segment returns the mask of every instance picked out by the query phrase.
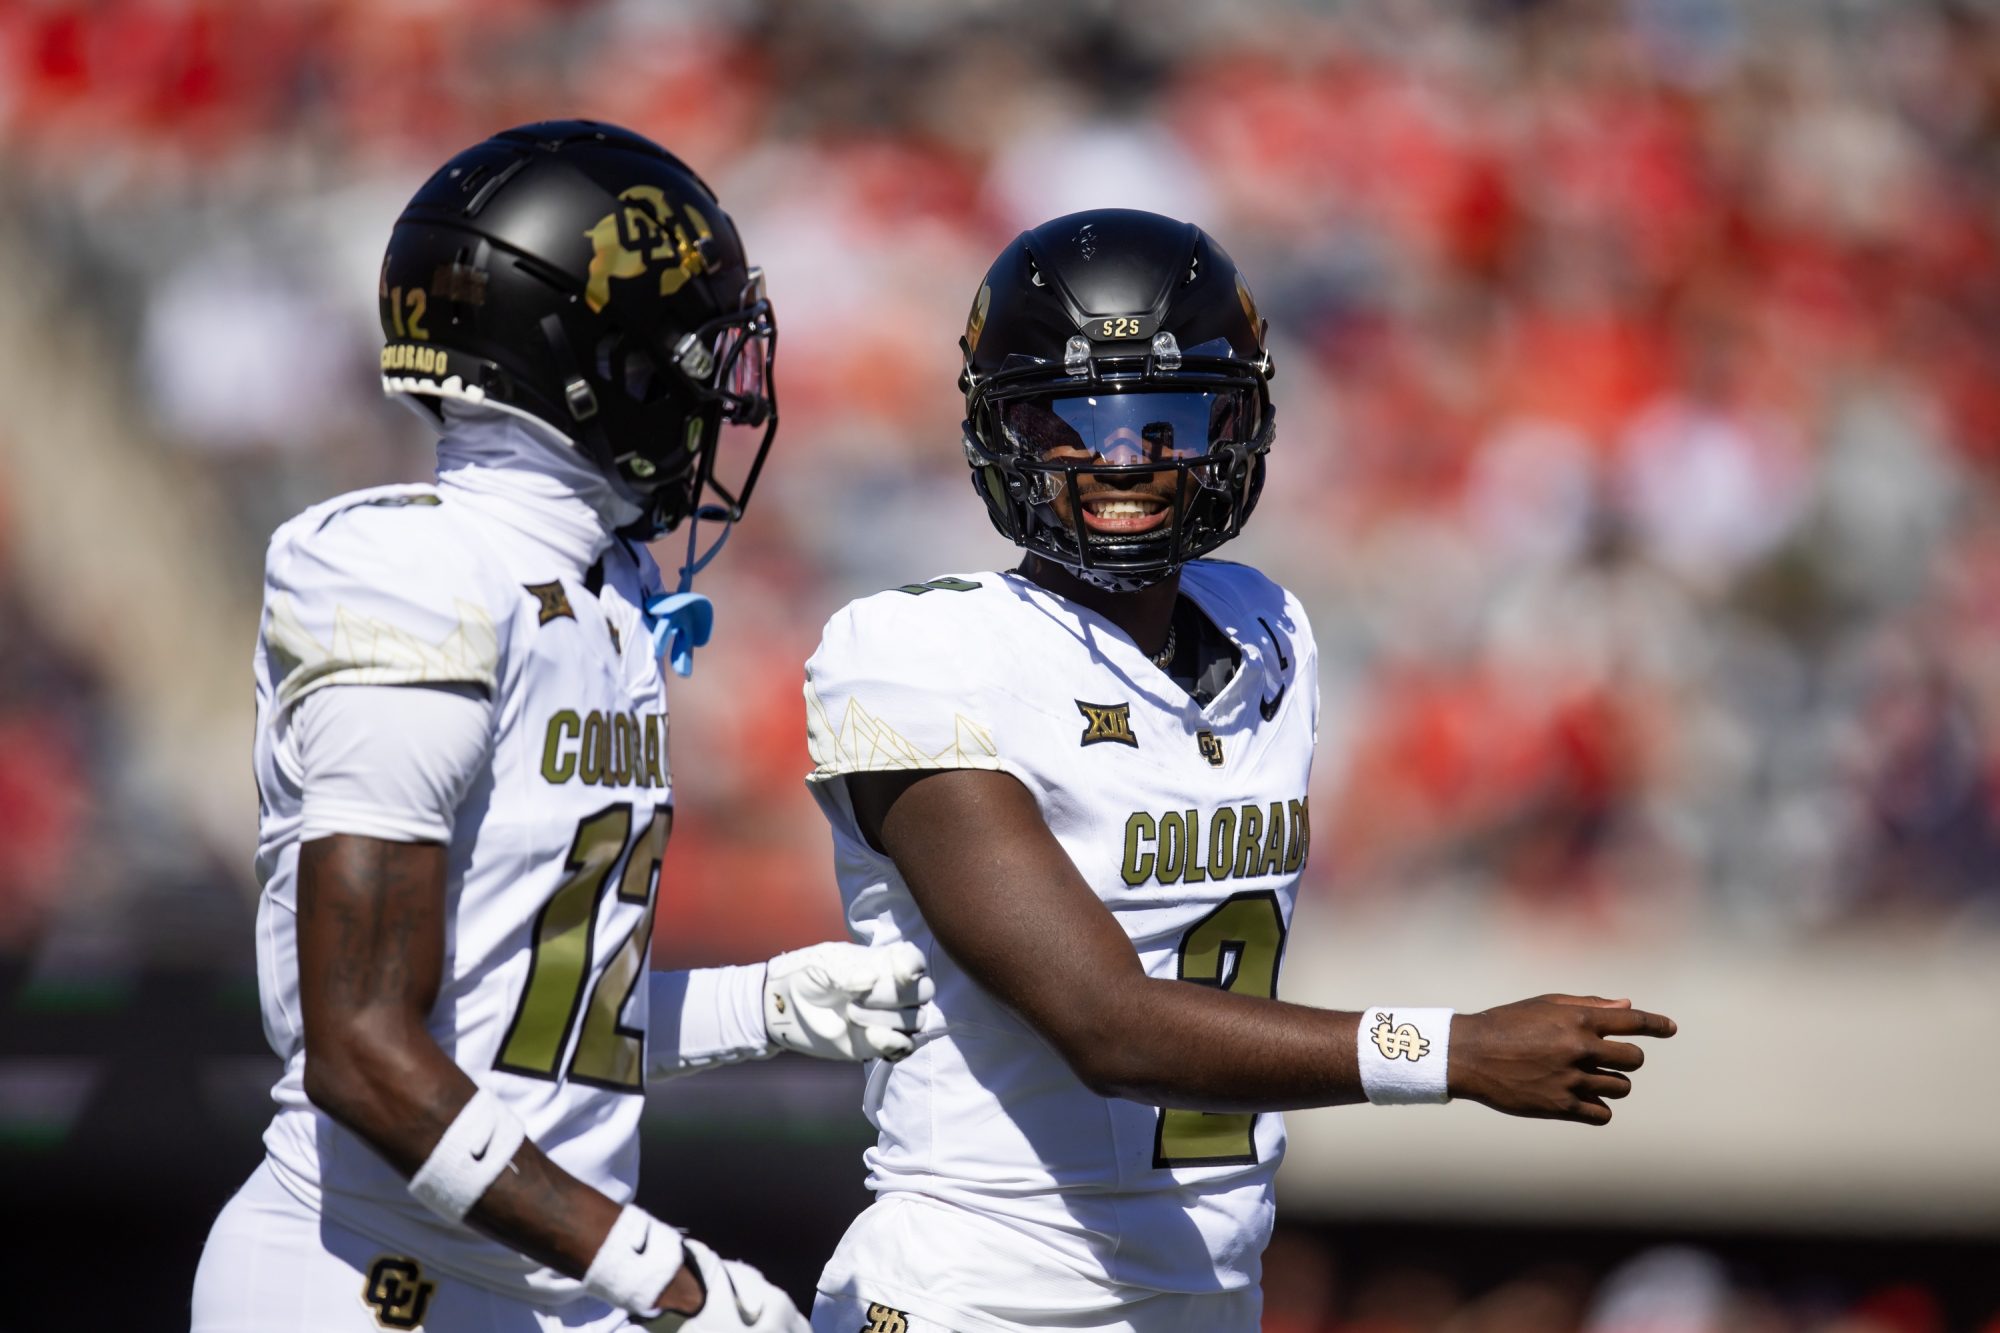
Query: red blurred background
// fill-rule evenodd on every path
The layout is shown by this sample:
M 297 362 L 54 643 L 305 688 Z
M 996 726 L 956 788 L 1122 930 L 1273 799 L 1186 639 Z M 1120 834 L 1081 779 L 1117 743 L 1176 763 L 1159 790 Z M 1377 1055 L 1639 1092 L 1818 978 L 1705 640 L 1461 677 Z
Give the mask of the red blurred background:
M 1797 958 L 1892 938 L 1904 963 L 1949 940 L 2000 964 L 2000 380 L 2000 9 L 1976 0 L 1690 0 L 1017 5 L 504 0 L 14 0 L 0 14 L 0 506 L 0 950 L 22 1014 L 56 997 L 100 997 L 107 1024 L 160 976 L 237 985 L 249 974 L 248 655 L 264 536 L 288 513 L 344 488 L 429 475 L 424 433 L 375 391 L 373 274 L 399 204 L 448 153 L 514 121 L 581 114 L 622 122 L 665 141 L 713 182 L 769 275 L 782 331 L 780 443 L 750 519 L 705 579 L 720 625 L 674 705 L 681 798 L 655 952 L 662 963 L 745 959 L 839 932 L 824 834 L 805 792 L 799 668 L 832 610 L 871 589 L 1013 558 L 978 519 L 957 445 L 956 336 L 979 273 L 1016 230 L 1077 207 L 1120 203 L 1196 219 L 1232 250 L 1274 328 L 1280 430 L 1263 507 L 1231 557 L 1256 562 L 1301 592 L 1322 640 L 1325 706 L 1307 912 L 1341 924 L 1415 908 L 1529 940 L 1710 958 L 1718 938 Z M 1464 1254 L 1406 1255 L 1375 1280 L 1336 1263 L 1365 1241 L 1299 1230 L 1274 1255 L 1272 1327 L 1368 1329 L 1968 1328 L 1994 1309 L 1934 1276 L 1961 1252 L 1904 1237 L 1916 1273 L 1779 1247 L 1761 1279 L 1728 1241 L 1657 1252 L 1634 1240 L 1554 1276 L 1479 1278 Z M 72 1137 L 96 1094 L 63 1101 L 40 1067 L 0 1074 L 0 1118 Z M 1989 1246 L 2000 1226 L 1992 1207 L 1938 1226 Z M 1967 1165 L 2000 1191 L 2000 1147 Z

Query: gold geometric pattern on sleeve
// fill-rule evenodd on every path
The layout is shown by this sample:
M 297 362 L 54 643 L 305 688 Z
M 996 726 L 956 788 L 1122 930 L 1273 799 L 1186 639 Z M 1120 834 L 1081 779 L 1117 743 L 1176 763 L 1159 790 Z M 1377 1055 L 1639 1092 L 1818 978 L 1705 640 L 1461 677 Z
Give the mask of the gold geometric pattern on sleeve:
M 287 707 L 317 688 L 335 684 L 475 683 L 491 691 L 497 683 L 498 635 L 485 609 L 461 599 L 453 599 L 459 622 L 435 644 L 375 616 L 353 612 L 345 605 L 335 605 L 331 644 L 320 642 L 299 618 L 288 597 L 273 597 L 265 642 L 279 673 L 279 703 Z
M 809 749 L 815 764 L 814 778 L 827 778 L 850 773 L 954 768 L 999 769 L 998 752 L 990 728 L 961 714 L 953 713 L 953 739 L 934 753 L 915 743 L 851 698 L 838 727 L 833 724 L 811 683 L 806 686 Z

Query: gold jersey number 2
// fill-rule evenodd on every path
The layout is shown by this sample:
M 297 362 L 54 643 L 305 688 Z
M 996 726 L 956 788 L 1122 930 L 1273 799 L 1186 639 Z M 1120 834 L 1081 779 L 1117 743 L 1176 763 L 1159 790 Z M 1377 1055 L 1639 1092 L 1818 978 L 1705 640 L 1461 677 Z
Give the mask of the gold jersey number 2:
M 554 1079 L 581 1008 L 583 1025 L 567 1070 L 571 1080 L 617 1091 L 643 1091 L 643 1031 L 624 1026 L 619 1019 L 643 975 L 654 912 L 655 891 L 671 813 L 659 808 L 627 853 L 633 820 L 632 804 L 621 801 L 581 821 L 565 862 L 565 876 L 534 920 L 528 979 L 494 1067 L 529 1077 Z M 643 915 L 603 969 L 585 1007 L 584 990 L 592 970 L 595 928 L 603 892 L 622 856 L 625 862 L 616 893 L 619 902 L 645 905 Z
M 1272 998 L 1287 931 L 1276 893 L 1266 890 L 1233 895 L 1185 932 L 1179 947 L 1179 979 L 1219 987 L 1238 994 Z M 1159 1111 L 1153 1164 L 1155 1168 L 1248 1165 L 1258 1161 L 1254 1137 L 1256 1113 L 1216 1113 L 1164 1108 Z

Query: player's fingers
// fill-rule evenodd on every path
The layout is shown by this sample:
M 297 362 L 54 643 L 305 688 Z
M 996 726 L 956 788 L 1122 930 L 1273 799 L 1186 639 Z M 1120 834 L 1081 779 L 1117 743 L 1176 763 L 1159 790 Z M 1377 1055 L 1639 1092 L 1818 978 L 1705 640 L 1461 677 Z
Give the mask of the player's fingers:
M 1677 1030 L 1675 1022 L 1667 1016 L 1637 1009 L 1609 1010 L 1591 1015 L 1591 1025 L 1599 1034 L 1638 1035 L 1650 1037 L 1665 1038 L 1673 1036 Z
M 826 967 L 824 974 L 833 990 L 851 1001 L 864 1002 L 882 983 L 885 971 L 879 961 L 862 952 Z
M 861 1003 L 877 1008 L 894 1008 L 919 1003 L 928 996 L 926 989 L 934 989 L 927 975 L 927 964 L 921 949 L 906 940 L 872 950 L 866 955 L 870 971 L 870 985 L 866 993 L 856 997 Z
M 921 1008 L 914 1006 L 906 1006 L 899 1008 L 876 1008 L 866 1007 L 856 1004 L 846 1011 L 846 1021 L 852 1026 L 908 1031 L 916 1031 L 921 1024 Z
M 1609 1123 L 1612 1118 L 1612 1111 L 1600 1100 L 1591 1096 L 1581 1096 L 1572 1100 L 1566 1111 L 1564 1118 L 1588 1125 L 1601 1125 Z
M 910 1054 L 915 1048 L 914 1040 L 909 1034 L 895 1029 L 875 1027 L 863 1027 L 858 1030 L 863 1044 L 875 1055 L 893 1062 L 901 1059 Z
M 912 985 L 927 973 L 927 963 L 922 949 L 908 941 L 899 941 L 884 948 L 891 973 L 900 987 Z
M 872 1008 L 888 1009 L 923 1004 L 935 995 L 935 984 L 929 976 L 920 972 L 912 975 L 893 968 L 876 974 L 867 993 L 857 998 L 857 1002 Z
M 1645 1059 L 1644 1049 L 1629 1042 L 1615 1041 L 1600 1041 L 1596 1046 L 1590 1057 L 1593 1064 L 1606 1069 L 1629 1071 L 1635 1071 L 1643 1066 Z
M 1622 1074 L 1607 1072 L 1600 1072 L 1586 1075 L 1577 1083 L 1577 1091 L 1590 1097 L 1602 1099 L 1616 1099 L 1628 1096 L 1632 1089 L 1631 1081 Z
M 1575 995 L 1564 993 L 1551 993 L 1535 997 L 1541 1002 L 1594 1008 L 1613 1009 L 1629 1008 L 1631 1003 L 1629 999 L 1610 999 L 1598 996 Z

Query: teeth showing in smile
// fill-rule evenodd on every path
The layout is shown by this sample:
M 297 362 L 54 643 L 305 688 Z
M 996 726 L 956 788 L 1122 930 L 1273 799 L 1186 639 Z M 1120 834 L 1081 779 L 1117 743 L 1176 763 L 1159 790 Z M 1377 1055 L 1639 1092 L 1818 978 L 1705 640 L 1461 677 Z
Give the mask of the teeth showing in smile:
M 1146 495 L 1124 497 L 1100 496 L 1084 501 L 1083 507 L 1087 525 L 1093 530 L 1087 539 L 1093 542 L 1110 542 L 1129 541 L 1161 529 L 1168 521 L 1168 504 L 1164 499 Z

